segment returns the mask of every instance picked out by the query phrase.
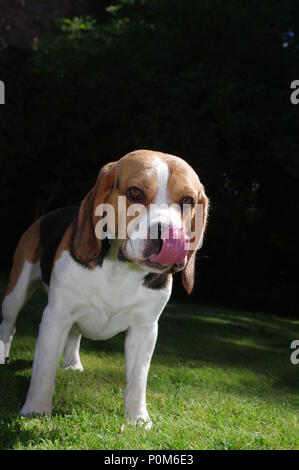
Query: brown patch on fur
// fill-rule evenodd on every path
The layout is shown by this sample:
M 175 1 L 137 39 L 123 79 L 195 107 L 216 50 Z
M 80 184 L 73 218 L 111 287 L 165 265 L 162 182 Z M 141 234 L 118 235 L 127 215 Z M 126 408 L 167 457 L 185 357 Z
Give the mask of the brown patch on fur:
M 195 249 L 188 252 L 187 257 L 187 263 L 185 268 L 182 273 L 182 282 L 185 289 L 188 294 L 191 294 L 194 286 L 195 266 L 196 256 L 197 250 L 202 246 L 203 239 L 207 224 L 209 201 L 207 197 L 204 192 L 203 188 L 200 194 L 199 193 L 198 202 L 199 204 L 203 204 L 203 221 L 200 233 L 195 233 L 195 240 L 197 244 Z M 194 218 L 193 216 L 192 225 L 192 231 L 194 232 L 195 228 L 194 225 Z
M 116 233 L 118 233 L 118 196 L 125 196 L 127 189 L 135 186 L 141 189 L 145 195 L 145 200 L 137 203 L 145 207 L 152 203 L 158 191 L 157 178 L 157 171 L 153 163 L 155 158 L 159 157 L 159 153 L 146 150 L 137 150 L 126 155 L 118 161 L 116 168 L 116 183 L 114 189 L 107 199 L 107 203 L 113 205 L 115 212 L 115 225 Z M 130 235 L 138 221 L 137 213 L 126 216 L 126 221 L 127 233 L 120 235 L 127 237 Z M 126 206 L 125 210 L 127 215 L 128 208 L 135 202 L 130 201 L 129 198 L 126 198 Z
M 170 199 L 173 203 L 179 203 L 183 196 L 192 196 L 195 200 L 196 204 L 198 201 L 198 196 L 202 190 L 203 187 L 200 181 L 198 176 L 188 163 L 178 157 L 173 156 L 169 155 L 162 155 L 162 159 L 168 164 L 169 171 L 168 190 L 168 195 Z
M 40 228 L 40 219 L 32 224 L 22 236 L 18 243 L 17 247 L 14 254 L 13 263 L 8 284 L 6 291 L 6 296 L 13 290 L 22 271 L 25 261 L 27 261 L 33 264 L 37 263 L 40 259 L 41 255 Z
M 143 190 L 147 197 L 147 203 L 151 202 L 155 197 L 157 190 L 157 173 L 153 163 L 155 157 L 160 155 L 151 151 L 141 150 L 140 151 L 132 152 L 128 154 L 119 160 L 116 171 L 116 175 L 120 192 L 124 194 L 127 188 L 132 186 L 136 186 Z
M 137 151 L 128 154 L 119 160 L 116 170 L 117 187 L 119 195 L 124 195 L 128 188 L 135 186 L 143 190 L 146 196 L 145 206 L 152 202 L 158 190 L 157 183 L 157 171 L 153 164 L 154 159 L 157 154 L 155 152 L 147 151 Z
M 119 213 L 118 200 L 118 196 L 125 196 L 126 191 L 129 187 L 136 186 L 144 191 L 146 197 L 146 201 L 139 204 L 146 206 L 152 202 L 157 192 L 157 177 L 156 170 L 152 163 L 156 153 L 142 150 L 130 153 L 121 158 L 118 162 L 106 165 L 101 172 L 109 170 L 109 175 L 99 177 L 97 184 L 92 190 L 92 194 L 88 195 L 86 202 L 90 208 L 93 204 L 93 212 L 99 204 L 104 202 L 113 206 L 115 217 L 113 221 L 116 235 L 118 232 L 118 211 Z M 133 231 L 134 221 L 133 225 L 129 223 L 135 220 L 137 224 L 136 214 L 126 216 L 126 223 Z M 102 244 L 98 239 L 96 244 L 94 239 L 93 242 L 94 252 L 98 258 L 100 251 L 99 244 Z M 126 198 L 124 210 L 126 214 L 128 209 L 133 202 Z M 90 228 L 96 222 L 90 219 Z M 121 235 L 126 237 L 130 234 L 126 233 Z M 88 201 L 88 196 L 91 198 Z M 105 190 L 105 184 L 107 187 Z
M 113 190 L 115 177 L 115 169 L 116 163 L 112 162 L 104 166 L 100 172 L 95 185 L 81 203 L 80 209 L 76 224 L 72 247 L 72 254 L 77 261 L 93 269 L 97 264 L 100 257 L 102 245 L 102 241 L 96 237 L 95 229 L 98 218 L 95 214 L 96 207 L 100 204 L 106 202 L 108 196 L 111 192 Z

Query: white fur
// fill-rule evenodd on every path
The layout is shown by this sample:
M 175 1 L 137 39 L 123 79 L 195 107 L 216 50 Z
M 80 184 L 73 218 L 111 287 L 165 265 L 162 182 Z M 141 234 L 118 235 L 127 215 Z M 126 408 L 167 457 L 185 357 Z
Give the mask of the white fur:
M 158 190 L 154 201 L 153 202 L 157 204 L 166 204 L 168 201 L 167 189 L 169 177 L 169 169 L 167 163 L 162 160 L 158 158 L 153 162 L 153 166 L 155 167 L 157 174 L 157 182 Z
M 64 362 L 65 367 L 82 370 L 79 354 L 79 343 L 81 335 L 94 340 L 108 339 L 122 331 L 128 331 L 125 346 L 127 374 L 127 384 L 125 394 L 125 414 L 128 420 L 135 422 L 141 418 L 150 426 L 150 421 L 146 407 L 146 384 L 149 367 L 157 336 L 157 322 L 169 298 L 172 286 L 170 282 L 166 288 L 156 290 L 147 288 L 143 284 L 145 274 L 143 270 L 134 269 L 129 264 L 105 258 L 103 265 L 90 271 L 78 264 L 66 250 L 56 263 L 51 279 L 48 304 L 42 318 L 36 348 L 31 382 L 26 402 L 21 411 L 22 415 L 47 414 L 51 412 L 56 369 L 64 347 L 66 356 Z

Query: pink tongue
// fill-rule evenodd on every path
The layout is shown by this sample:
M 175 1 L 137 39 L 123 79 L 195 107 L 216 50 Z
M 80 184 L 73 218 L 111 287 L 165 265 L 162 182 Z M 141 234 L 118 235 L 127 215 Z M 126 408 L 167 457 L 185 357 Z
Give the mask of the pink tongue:
M 165 230 L 161 236 L 162 244 L 162 248 L 158 254 L 153 254 L 149 257 L 150 261 L 159 263 L 160 265 L 167 266 L 177 263 L 178 264 L 182 263 L 187 255 L 189 243 L 189 238 L 184 232 L 183 228 L 178 229 L 173 227 L 170 227 Z

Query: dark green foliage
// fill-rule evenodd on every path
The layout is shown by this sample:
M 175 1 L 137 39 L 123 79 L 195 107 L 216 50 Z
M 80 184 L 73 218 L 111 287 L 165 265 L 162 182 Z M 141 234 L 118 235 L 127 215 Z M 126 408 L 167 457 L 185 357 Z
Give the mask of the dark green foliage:
M 294 226 L 299 207 L 298 198 L 299 169 L 297 156 L 299 107 L 292 106 L 289 98 L 291 81 L 299 78 L 297 39 L 299 20 L 299 8 L 293 1 L 180 0 L 114 1 L 107 12 L 97 11 L 99 21 L 91 17 L 59 20 L 52 36 L 39 40 L 22 70 L 24 99 L 14 106 L 14 117 L 6 151 L 2 154 L 4 171 L 1 186 L 11 249 L 22 230 L 38 213 L 67 204 L 76 204 L 93 184 L 101 165 L 137 148 L 153 148 L 182 156 L 197 170 L 211 199 L 210 223 L 205 245 L 199 257 L 198 295 L 208 300 L 277 309 L 296 313 L 296 243 L 299 236 Z M 283 47 L 282 34 L 291 27 L 295 35 L 288 47 Z M 7 262 L 9 253 L 5 253 L 2 260 Z

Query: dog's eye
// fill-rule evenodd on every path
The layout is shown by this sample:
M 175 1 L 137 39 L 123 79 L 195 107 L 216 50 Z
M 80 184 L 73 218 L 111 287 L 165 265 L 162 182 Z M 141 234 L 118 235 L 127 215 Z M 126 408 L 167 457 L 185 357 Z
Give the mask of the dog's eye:
M 184 205 L 190 205 L 192 207 L 194 206 L 195 202 L 194 198 L 191 196 L 184 196 L 180 201 L 180 205 L 182 209 Z
M 143 191 L 137 187 L 129 187 L 126 192 L 126 196 L 132 201 L 136 201 L 140 202 L 145 200 L 146 198 L 146 197 Z

